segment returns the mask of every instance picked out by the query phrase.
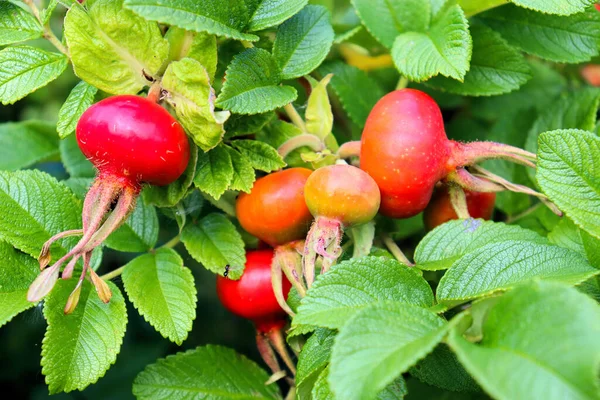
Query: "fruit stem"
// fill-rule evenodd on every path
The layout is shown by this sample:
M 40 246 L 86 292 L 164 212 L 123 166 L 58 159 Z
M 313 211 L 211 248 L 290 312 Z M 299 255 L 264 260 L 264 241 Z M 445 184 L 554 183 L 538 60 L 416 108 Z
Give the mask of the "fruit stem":
M 390 236 L 386 232 L 379 235 L 381 239 L 388 249 L 390 251 L 397 261 L 410 267 L 414 266 L 415 264 L 411 262 L 405 255 L 400 248 Z
M 106 281 L 110 280 L 122 274 L 125 268 L 125 266 L 122 266 L 118 268 L 99 277 L 102 279 Z
M 161 82 L 160 80 L 155 80 L 150 87 L 150 88 L 147 95 L 147 99 L 150 101 L 154 103 L 158 103 L 161 99 L 161 95 L 162 91 Z
M 516 147 L 494 142 L 480 142 L 462 143 L 454 141 L 450 141 L 450 146 L 453 147 L 451 151 L 452 156 L 449 160 L 448 165 L 448 170 L 453 170 L 459 167 L 470 166 L 482 161 L 493 159 L 501 159 L 509 161 L 529 167 L 536 168 L 535 162 L 538 157 L 534 154 Z
M 450 184 L 448 189 L 451 203 L 452 206 L 459 219 L 467 219 L 471 217 L 469 213 L 467 204 L 466 195 L 462 187 L 458 185 L 454 184 Z
M 406 88 L 409 82 L 408 78 L 404 76 L 401 75 L 399 80 L 396 86 L 395 90 L 399 90 L 404 89 Z
M 303 133 L 307 132 L 305 123 L 304 121 L 297 111 L 293 105 L 294 104 L 290 102 L 284 106 L 284 110 L 290 119 L 292 123 L 300 129 Z
M 296 367 L 293 362 L 289 353 L 286 348 L 285 341 L 282 334 L 281 329 L 274 329 L 267 333 L 267 337 L 275 350 L 295 377 L 296 373 Z
M 280 156 L 285 159 L 285 157 L 298 148 L 306 146 L 313 150 L 313 151 L 318 152 L 325 150 L 325 146 L 321 140 L 316 136 L 308 133 L 304 133 L 293 137 L 289 139 L 280 146 L 277 150 Z
M 346 159 L 352 157 L 360 157 L 361 141 L 351 141 L 345 143 L 341 145 L 336 154 L 340 159 Z

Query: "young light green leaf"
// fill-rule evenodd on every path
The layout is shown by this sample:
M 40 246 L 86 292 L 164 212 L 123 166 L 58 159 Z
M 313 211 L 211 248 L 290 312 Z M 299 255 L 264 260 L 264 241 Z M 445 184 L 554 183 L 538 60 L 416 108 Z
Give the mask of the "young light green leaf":
M 591 6 L 596 2 L 593 0 L 508 0 L 519 6 L 548 14 L 569 15 L 579 13 L 585 11 L 586 8 Z
M 158 207 L 174 207 L 186 196 L 195 176 L 199 150 L 197 146 L 191 145 L 190 148 L 190 155 L 188 165 L 183 174 L 174 182 L 166 186 L 149 186 L 145 188 L 142 193 L 147 204 L 154 205 Z
M 44 25 L 48 24 L 50 20 L 52 15 L 56 8 L 59 0 L 49 0 L 47 3 L 46 8 L 41 10 L 40 13 L 40 17 L 42 21 L 43 26 Z
M 90 178 L 96 176 L 96 170 L 92 163 L 83 155 L 78 145 L 74 135 L 70 135 L 59 142 L 60 155 L 65 168 L 71 177 L 85 177 Z
M 248 159 L 253 168 L 268 172 L 274 171 L 284 167 L 286 164 L 274 148 L 265 143 L 254 140 L 236 140 L 231 143 L 234 148 L 235 148 L 244 156 Z
M 433 349 L 442 339 L 448 328 L 447 322 L 432 312 L 415 305 L 390 301 L 374 303 L 361 310 L 343 326 L 334 343 L 331 359 L 329 382 L 336 397 L 350 400 L 375 398 L 379 392 Z
M 58 139 L 54 125 L 41 121 L 33 121 L 14 122 L 9 122 L 0 124 L 0 170 L 15 170 L 31 166 L 37 162 L 58 157 Z
M 321 75 L 334 74 L 329 85 L 337 95 L 344 109 L 352 121 L 360 127 L 364 127 L 365 122 L 371 110 L 375 104 L 385 93 L 378 84 L 362 70 L 338 61 L 323 64 L 318 70 Z M 358 93 L 362 94 L 359 96 L 355 95 Z
M 225 147 L 230 154 L 232 162 L 233 172 L 234 170 L 233 178 L 229 189 L 249 193 L 252 188 L 253 184 L 256 179 L 254 169 L 249 159 L 237 151 L 230 147 Z
M 331 353 L 331 349 L 336 335 L 335 331 L 322 328 L 318 328 L 310 337 L 303 346 L 298 358 L 296 381 L 298 398 L 302 399 L 306 399 L 310 398 L 310 393 L 318 378 L 328 364 Z
M 330 74 L 326 76 L 313 88 L 308 100 L 307 107 L 305 114 L 306 124 L 306 130 L 310 133 L 317 136 L 323 140 L 331 133 L 333 125 L 333 115 L 329 99 L 326 88 L 330 81 L 333 75 Z
M 273 48 L 273 55 L 281 71 L 281 78 L 286 79 L 296 78 L 308 74 L 320 65 L 327 55 L 333 42 L 334 32 L 330 22 L 331 16 L 328 10 L 324 6 L 308 5 L 297 14 L 285 22 L 278 28 Z
M 170 63 L 162 79 L 162 87 L 169 92 L 167 100 L 175 109 L 178 119 L 190 134 L 194 141 L 202 150 L 207 151 L 218 145 L 224 134 L 223 124 L 229 116 L 230 112 L 214 112 L 215 93 L 210 84 L 209 74 L 199 62 L 191 58 L 185 58 L 180 61 Z
M 34 16 L 17 5 L 5 1 L 0 3 L 0 46 L 2 46 L 38 38 L 42 36 L 42 29 L 39 23 Z
M 81 81 L 74 87 L 59 111 L 56 129 L 60 137 L 63 138 L 74 132 L 79 119 L 85 110 L 94 102 L 94 98 L 97 92 L 97 88 L 83 81 Z
M 4 105 L 12 104 L 54 80 L 66 69 L 68 58 L 61 54 L 48 52 L 35 47 L 25 46 L 15 46 L 6 48 L 0 52 L 0 102 Z
M 489 244 L 467 254 L 454 263 L 442 278 L 439 283 L 436 294 L 438 301 L 462 301 L 490 294 L 494 292 L 508 289 L 537 278 L 559 281 L 570 284 L 577 284 L 600 272 L 599 270 L 591 266 L 583 256 L 570 250 L 551 245 L 535 243 L 526 241 L 508 240 L 501 242 Z
M 16 315 L 34 306 L 35 305 L 27 300 L 27 294 L 29 287 L 38 275 L 39 271 L 39 263 L 34 258 L 19 252 L 6 242 L 0 241 L 0 327 L 7 323 Z
M 307 326 L 318 326 L 333 329 L 339 329 L 355 314 L 370 304 L 387 300 L 393 300 L 417 305 L 423 307 L 429 307 L 433 305 L 433 296 L 429 284 L 414 270 L 396 261 L 381 257 L 364 257 L 341 262 L 333 266 L 330 271 L 317 279 L 302 301 L 297 313 L 292 322 L 292 328 Z
M 0 171 L 0 238 L 33 257 L 37 258 L 44 242 L 54 235 L 65 230 L 77 229 L 81 227 L 81 204 L 72 194 L 68 188 L 47 174 L 36 170 L 11 172 Z M 52 246 L 51 252 L 54 257 L 65 253 L 65 243 L 72 243 L 72 240 L 65 239 Z
M 169 60 L 174 61 L 178 61 L 186 58 L 190 58 L 199 62 L 207 71 L 211 82 L 214 78 L 217 66 L 217 45 L 215 36 L 209 34 L 189 31 L 173 26 L 171 26 L 164 37 L 169 41 Z
M 148 77 L 156 75 L 168 56 L 168 43 L 163 37 L 157 24 L 146 20 L 121 7 L 123 0 L 97 0 L 89 8 L 88 12 L 76 3 L 71 7 L 65 19 L 65 35 L 74 69 L 77 76 L 95 87 L 112 94 L 136 94 L 145 86 L 150 84 Z
M 50 394 L 82 390 L 102 377 L 115 361 L 121 346 L 127 323 L 127 313 L 124 299 L 119 289 L 111 282 L 107 282 L 112 292 L 112 297 L 108 305 L 102 302 L 88 280 L 84 280 L 78 304 L 72 314 L 64 315 L 63 310 L 67 299 L 77 283 L 77 279 L 59 280 L 47 299 L 44 309 L 44 316 L 49 324 L 42 344 L 42 372 L 46 377 L 46 382 L 49 387 Z
M 245 256 L 244 243 L 240 235 L 231 221 L 226 218 L 223 214 L 212 213 L 203 218 L 195 224 L 188 225 L 184 228 L 181 238 L 186 248 L 192 257 L 203 265 L 207 269 L 216 273 L 222 273 L 226 265 L 230 264 L 229 277 L 232 279 L 238 279 L 242 274 L 246 260 Z
M 482 390 L 459 362 L 447 345 L 443 344 L 439 344 L 430 354 L 409 370 L 410 374 L 425 383 L 429 385 L 456 392 L 478 392 Z
M 438 227 L 426 235 L 416 248 L 414 258 L 418 268 L 425 270 L 436 270 L 447 269 L 457 260 L 463 256 L 491 243 L 498 243 L 510 240 L 515 240 L 540 244 L 548 244 L 547 239 L 533 231 L 516 226 L 476 219 L 450 221 Z
M 244 1 L 232 1 L 224 2 L 220 0 L 204 0 L 200 2 L 193 0 L 125 0 L 124 6 L 148 20 L 176 26 L 188 30 L 199 32 L 203 32 L 238 40 L 255 41 L 260 39 L 255 35 L 242 32 L 247 25 L 250 17 L 248 8 Z
M 144 252 L 153 248 L 157 241 L 159 230 L 159 224 L 156 209 L 152 206 L 146 204 L 142 197 L 137 202 L 136 207 L 125 223 L 109 236 L 104 243 L 107 247 L 124 252 Z
M 600 356 L 600 308 L 595 301 L 574 289 L 556 283 L 536 282 L 530 285 L 516 289 L 503 296 L 488 314 L 483 325 L 483 340 L 478 344 L 467 341 L 456 331 L 452 329 L 448 341 L 461 362 L 470 373 L 493 398 L 504 400 L 519 398 L 556 400 L 569 399 L 598 399 L 597 367 Z
M 170 356 L 146 367 L 136 378 L 133 384 L 133 393 L 137 399 L 146 400 L 161 398 L 167 399 L 184 398 L 257 399 L 269 399 L 276 400 L 281 398 L 276 384 L 264 385 L 270 376 L 252 361 L 230 349 L 220 346 L 208 345 Z
M 595 9 L 565 17 L 544 14 L 511 5 L 507 5 L 482 14 L 477 18 L 499 33 L 510 45 L 515 46 L 526 52 L 551 61 L 573 63 L 588 61 L 598 54 L 597 41 L 600 36 L 600 15 Z
M 476 96 L 489 96 L 507 93 L 517 89 L 531 78 L 530 68 L 521 53 L 507 43 L 499 34 L 484 26 L 476 25 L 471 27 L 471 33 L 473 41 L 473 51 L 469 70 L 464 77 L 464 82 L 459 82 L 453 79 L 438 76 L 427 82 L 427 84 L 437 89 L 461 95 Z
M 308 0 L 260 0 L 250 19 L 248 29 L 251 31 L 258 31 L 270 27 L 278 25 L 297 13 L 307 4 Z
M 205 153 L 199 152 L 196 170 L 196 174 L 194 178 L 194 184 L 202 191 L 207 193 L 214 198 L 218 200 L 231 184 L 234 172 L 231 157 L 225 146 L 221 145 Z
M 187 337 L 189 332 L 192 328 L 192 323 L 196 316 L 196 289 L 191 271 L 183 265 L 183 259 L 172 249 L 164 248 L 138 257 L 126 264 L 122 277 L 125 290 L 129 299 L 144 318 L 164 337 L 180 345 Z
M 408 32 L 400 34 L 394 41 L 391 54 L 394 62 L 401 74 L 414 81 L 423 81 L 439 74 L 458 80 L 462 82 L 468 70 L 473 45 L 469 31 L 468 22 L 460 6 L 447 4 L 432 19 L 430 29 L 426 32 Z
M 429 27 L 432 13 L 430 1 L 412 0 L 351 0 L 357 13 L 369 32 L 381 43 L 388 48 L 392 48 L 395 38 L 402 33 L 409 32 L 425 32 Z
M 373 221 L 360 225 L 352 227 L 347 230 L 347 234 L 352 238 L 353 242 L 353 251 L 352 258 L 358 258 L 369 255 L 373 246 L 373 243 L 375 235 L 375 225 Z
M 590 132 L 575 130 L 558 130 L 541 134 L 539 140 L 537 180 L 542 189 L 550 198 L 575 224 L 595 237 L 600 239 L 600 175 L 597 170 L 600 163 L 600 138 Z
M 295 100 L 298 95 L 295 88 L 288 86 L 280 86 L 279 83 L 282 79 L 280 71 L 273 56 L 265 50 L 257 48 L 251 48 L 235 56 L 226 72 L 226 81 L 217 99 L 217 105 L 238 114 L 254 114 L 266 112 L 283 106 Z

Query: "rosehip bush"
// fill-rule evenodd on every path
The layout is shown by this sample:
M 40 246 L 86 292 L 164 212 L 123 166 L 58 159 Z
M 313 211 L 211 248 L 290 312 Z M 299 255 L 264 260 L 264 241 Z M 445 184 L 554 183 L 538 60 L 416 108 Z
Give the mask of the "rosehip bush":
M 600 399 L 600 163 L 598 66 L 600 62 L 600 13 L 595 0 L 338 0 L 82 0 L 0 0 L 0 385 L 10 398 L 44 398 L 51 395 L 91 399 L 382 399 Z

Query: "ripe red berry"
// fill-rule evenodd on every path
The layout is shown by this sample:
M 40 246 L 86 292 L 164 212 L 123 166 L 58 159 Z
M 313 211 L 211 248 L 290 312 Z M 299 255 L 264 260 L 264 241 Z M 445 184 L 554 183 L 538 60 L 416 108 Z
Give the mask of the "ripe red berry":
M 185 169 L 189 160 L 189 146 L 187 137 L 182 127 L 165 109 L 145 98 L 134 96 L 114 96 L 98 102 L 85 111 L 78 122 L 76 130 L 77 140 L 81 150 L 98 170 L 97 177 L 88 192 L 84 201 L 82 217 L 83 229 L 62 232 L 49 239 L 43 246 L 39 259 L 41 268 L 46 268 L 50 260 L 50 245 L 65 236 L 82 235 L 81 239 L 75 247 L 43 272 L 30 287 L 27 298 L 31 301 L 38 301 L 50 291 L 57 280 L 60 267 L 70 259 L 62 274 L 63 279 L 70 278 L 77 261 L 82 257 L 84 265 L 80 278 L 65 307 L 65 313 L 72 312 L 77 304 L 82 283 L 88 272 L 101 299 L 105 302 L 110 301 L 111 293 L 109 287 L 89 266 L 92 250 L 99 245 L 126 220 L 133 209 L 142 183 L 166 185 L 178 179 Z
M 536 155 L 511 146 L 490 142 L 475 142 L 463 144 L 447 139 L 441 112 L 437 104 L 429 95 L 415 89 L 405 89 L 392 92 L 383 97 L 373 108 L 367 120 L 361 139 L 360 168 L 367 172 L 376 182 L 381 192 L 381 213 L 392 218 L 405 218 L 413 216 L 423 211 L 429 202 L 436 183 L 444 178 L 449 179 L 466 189 L 481 191 L 498 191 L 508 186 L 501 178 L 479 168 L 479 173 L 482 177 L 473 175 L 463 167 L 472 165 L 480 161 L 493 158 L 504 159 L 531 167 L 535 167 Z M 513 185 L 510 190 L 534 193 L 530 189 Z
M 448 187 L 445 184 L 444 186 L 436 188 L 429 204 L 426 208 L 423 214 L 423 218 L 425 226 L 429 231 L 444 223 L 454 219 L 459 219 L 451 203 Z M 488 220 L 492 217 L 496 197 L 496 193 L 474 192 L 465 190 L 466 201 L 469 214 L 472 218 L 480 218 Z
M 581 70 L 581 74 L 585 81 L 587 81 L 591 86 L 600 87 L 600 64 L 586 64 Z
M 237 217 L 242 227 L 251 234 L 274 247 L 296 240 L 303 239 L 310 227 L 312 217 L 305 203 L 304 196 L 304 186 L 312 171 L 305 168 L 292 168 L 270 174 L 257 180 L 249 194 L 241 193 L 236 202 L 236 211 Z
M 278 303 L 273 290 L 271 276 L 271 265 L 274 255 L 273 249 L 249 251 L 246 254 L 246 262 L 244 272 L 239 280 L 233 280 L 217 275 L 217 294 L 222 304 L 230 311 L 239 316 L 253 321 L 259 331 L 265 332 L 281 325 L 285 322 L 286 314 Z M 290 282 L 284 277 L 283 282 L 283 292 L 286 298 L 291 287 Z

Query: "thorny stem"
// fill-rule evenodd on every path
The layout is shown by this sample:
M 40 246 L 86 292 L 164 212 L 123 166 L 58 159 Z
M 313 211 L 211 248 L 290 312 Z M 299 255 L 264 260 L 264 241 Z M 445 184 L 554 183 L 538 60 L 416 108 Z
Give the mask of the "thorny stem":
M 289 139 L 280 146 L 277 151 L 283 159 L 293 151 L 301 147 L 307 146 L 316 152 L 319 152 L 325 150 L 325 146 L 323 142 L 316 136 L 308 133 L 304 133 L 293 137 Z
M 391 237 L 387 233 L 383 233 L 379 236 L 390 252 L 396 259 L 398 261 L 408 266 L 413 266 L 416 265 L 407 258 L 399 247 Z
M 305 122 L 294 107 L 292 103 L 289 103 L 283 107 L 286 113 L 294 125 L 295 125 L 304 132 L 307 132 Z
M 38 7 L 35 4 L 33 0 L 24 0 L 25 4 L 27 4 L 42 27 L 43 29 L 43 36 L 51 43 L 62 53 L 68 57 L 69 57 L 68 51 L 66 48 L 56 36 L 52 31 L 48 22 L 47 24 L 43 24 Z

